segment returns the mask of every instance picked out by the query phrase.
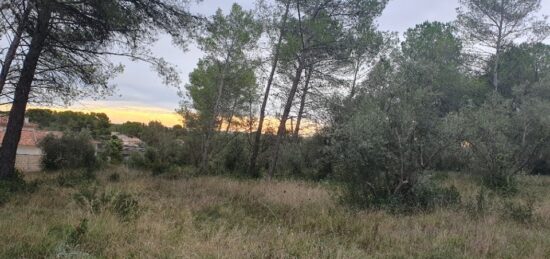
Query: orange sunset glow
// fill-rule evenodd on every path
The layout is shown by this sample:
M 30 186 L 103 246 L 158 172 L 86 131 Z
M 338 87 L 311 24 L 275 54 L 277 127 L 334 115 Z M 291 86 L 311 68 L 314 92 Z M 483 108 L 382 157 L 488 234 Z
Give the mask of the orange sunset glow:
M 110 106 L 98 104 L 82 104 L 80 105 L 67 108 L 35 106 L 30 106 L 29 109 L 48 109 L 58 111 L 71 111 L 89 113 L 93 112 L 98 113 L 105 113 L 110 119 L 111 123 L 117 124 L 121 124 L 128 121 L 144 123 L 146 124 L 151 121 L 159 121 L 164 125 L 170 127 L 177 125 L 183 125 L 183 118 L 173 110 L 163 108 L 131 105 L 119 106 Z M 307 136 L 311 135 L 318 130 L 319 125 L 312 121 L 303 119 L 300 134 Z M 275 133 L 279 123 L 279 119 L 274 117 L 266 117 L 264 124 L 264 132 L 270 131 Z M 248 130 L 247 125 L 239 129 L 235 122 L 231 127 L 231 131 L 244 131 Z M 295 124 L 295 120 L 287 120 L 287 131 L 291 132 Z M 0 108 L 1 111 L 9 111 L 9 106 L 4 106 Z M 224 122 L 221 128 L 224 130 L 227 124 Z M 256 128 L 257 124 L 253 126 Z

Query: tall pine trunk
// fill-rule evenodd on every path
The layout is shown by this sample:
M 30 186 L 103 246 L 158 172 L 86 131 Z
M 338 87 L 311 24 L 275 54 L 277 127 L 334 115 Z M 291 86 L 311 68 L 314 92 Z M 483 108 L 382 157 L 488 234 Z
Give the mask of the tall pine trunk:
M 271 178 L 273 177 L 275 172 L 278 160 L 280 146 L 283 138 L 286 132 L 286 124 L 292 105 L 297 89 L 299 85 L 304 68 L 302 60 L 301 62 L 300 60 L 295 75 L 293 79 L 293 83 L 288 96 L 281 119 L 280 124 L 278 128 L 276 141 L 274 146 L 270 164 L 268 172 L 268 177 Z
M 13 61 L 16 57 L 17 51 L 20 45 L 22 35 L 24 30 L 27 25 L 30 12 L 31 8 L 27 7 L 24 13 L 19 22 L 11 43 L 7 51 L 0 74 L 0 94 L 2 93 Z
M 270 93 L 270 91 L 278 64 L 280 52 L 280 48 L 282 41 L 284 37 L 286 24 L 290 7 L 290 0 L 288 0 L 286 6 L 285 12 L 282 23 L 280 29 L 280 33 L 277 44 L 275 48 L 275 53 L 273 57 L 273 62 L 272 67 L 265 91 L 264 96 L 260 110 L 260 113 L 257 131 L 256 131 L 249 164 L 248 174 L 254 177 L 258 177 L 260 176 L 259 172 L 256 167 L 258 157 L 261 143 L 261 138 L 263 129 L 263 125 L 265 118 L 265 112 Z
M 301 122 L 303 115 L 305 107 L 305 103 L 307 98 L 307 96 L 309 89 L 310 82 L 313 71 L 313 65 L 308 68 L 306 79 L 302 93 L 301 98 L 299 110 L 297 117 L 296 126 L 294 132 L 294 140 L 297 142 L 299 139 L 299 135 Z
M 20 140 L 22 128 L 23 128 L 26 108 L 37 65 L 44 46 L 45 41 L 48 35 L 49 24 L 51 16 L 51 10 L 47 3 L 43 5 L 40 5 L 41 9 L 39 10 L 37 22 L 28 51 L 25 57 L 19 80 L 16 86 L 13 103 L 9 114 L 9 118 L 5 134 L 0 152 L 0 179 L 6 179 L 14 176 L 17 150 L 18 144 Z

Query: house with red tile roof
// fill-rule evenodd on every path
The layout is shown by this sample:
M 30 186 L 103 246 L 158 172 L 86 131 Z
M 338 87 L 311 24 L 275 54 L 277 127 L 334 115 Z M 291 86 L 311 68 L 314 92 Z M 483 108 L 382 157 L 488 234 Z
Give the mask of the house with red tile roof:
M 39 144 L 45 137 L 51 134 L 60 137 L 63 133 L 52 131 L 45 131 L 38 129 L 38 125 L 29 122 L 25 118 L 25 123 L 22 131 L 20 140 L 18 145 L 16 163 L 16 168 L 23 172 L 33 172 L 41 170 L 41 163 L 43 154 Z M 0 117 L 0 147 L 2 144 L 8 119 L 7 117 Z

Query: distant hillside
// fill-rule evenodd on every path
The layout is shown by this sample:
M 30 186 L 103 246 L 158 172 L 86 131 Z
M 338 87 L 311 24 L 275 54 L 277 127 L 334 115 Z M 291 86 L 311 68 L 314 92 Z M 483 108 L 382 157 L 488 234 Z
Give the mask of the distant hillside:
M 58 112 L 47 109 L 29 109 L 26 114 L 30 122 L 38 124 L 40 128 L 51 130 L 71 132 L 80 132 L 88 129 L 94 138 L 102 138 L 110 135 L 110 129 L 111 125 L 109 117 L 103 113 L 90 113 L 67 111 Z

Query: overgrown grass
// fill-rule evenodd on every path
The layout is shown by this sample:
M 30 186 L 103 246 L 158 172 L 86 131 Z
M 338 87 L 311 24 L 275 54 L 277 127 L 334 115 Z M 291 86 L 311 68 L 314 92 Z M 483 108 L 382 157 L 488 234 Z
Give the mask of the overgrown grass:
M 445 186 L 456 186 L 462 197 L 459 207 L 439 208 L 431 212 L 406 215 L 389 213 L 383 210 L 353 210 L 339 203 L 333 192 L 334 186 L 300 181 L 262 181 L 242 180 L 219 177 L 197 177 L 170 179 L 149 176 L 149 174 L 119 168 L 97 173 L 97 180 L 90 184 L 97 189 L 89 200 L 108 194 L 114 195 L 106 209 L 89 210 L 75 199 L 89 187 L 86 182 L 79 185 L 59 185 L 55 179 L 59 175 L 41 174 L 26 175 L 26 180 L 41 180 L 36 192 L 15 194 L 0 210 L 0 258 L 86 257 L 191 258 L 287 258 L 291 257 L 314 258 L 416 257 L 429 258 L 550 258 L 550 177 L 523 177 L 519 179 L 519 193 L 512 197 L 502 197 L 487 190 L 482 191 L 475 180 L 460 174 L 438 174 L 437 179 Z M 118 176 L 116 182 L 110 178 L 115 172 Z M 132 214 L 135 206 L 140 213 Z M 129 219 L 120 215 L 133 215 Z

